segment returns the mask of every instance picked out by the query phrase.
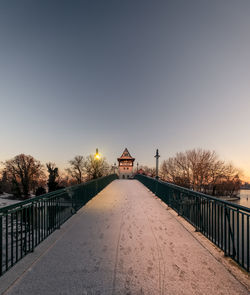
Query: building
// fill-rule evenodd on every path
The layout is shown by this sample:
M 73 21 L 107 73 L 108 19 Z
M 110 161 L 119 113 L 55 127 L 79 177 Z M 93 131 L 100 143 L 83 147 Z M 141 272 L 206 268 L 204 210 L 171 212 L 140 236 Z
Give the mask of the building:
M 133 175 L 133 164 L 135 160 L 136 159 L 132 157 L 126 147 L 123 153 L 120 158 L 117 159 L 119 163 L 118 166 L 118 170 L 119 178 L 123 179 L 132 177 Z

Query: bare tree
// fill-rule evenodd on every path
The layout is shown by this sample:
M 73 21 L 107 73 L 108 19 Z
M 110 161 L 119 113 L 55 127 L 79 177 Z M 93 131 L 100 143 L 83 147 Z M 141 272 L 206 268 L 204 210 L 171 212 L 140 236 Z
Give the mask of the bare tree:
M 220 160 L 214 151 L 198 149 L 193 149 L 185 152 L 177 153 L 176 156 L 164 161 L 161 167 L 161 175 L 163 179 L 181 186 L 189 188 L 198 191 L 215 195 L 232 195 L 237 193 L 240 187 L 240 171 L 231 164 L 227 164 Z
M 57 179 L 59 175 L 58 168 L 59 167 L 56 167 L 55 163 L 52 163 L 50 162 L 46 164 L 47 170 L 49 174 L 48 178 L 48 182 L 47 183 L 49 192 L 50 192 L 54 191 L 58 189 L 58 184 Z
M 9 193 L 11 193 L 11 182 L 8 180 L 7 173 L 4 169 L 1 174 L 0 187 L 0 194 L 4 192 Z
M 151 177 L 155 177 L 156 175 L 156 169 L 154 168 L 149 167 L 145 165 L 141 165 L 139 166 L 139 170 L 141 169 L 143 172 L 143 174 Z
M 108 174 L 110 170 L 110 168 L 108 164 L 105 159 L 105 158 L 96 159 L 93 155 L 89 155 L 86 160 L 85 165 L 85 167 L 88 179 L 95 179 L 104 176 Z
M 79 156 L 75 156 L 72 160 L 69 161 L 70 167 L 71 168 L 66 169 L 66 170 L 71 177 L 75 179 L 78 184 L 82 183 L 83 182 L 83 178 L 85 173 L 85 160 L 83 156 L 77 155 Z
M 39 184 L 39 182 L 44 175 L 43 168 L 42 164 L 31 156 L 30 155 L 20 154 L 11 159 L 4 162 L 4 170 L 8 179 L 12 184 L 12 188 L 17 195 L 21 197 L 27 198 L 32 190 L 34 191 Z
M 63 188 L 77 184 L 76 179 L 72 178 L 72 176 L 70 176 L 67 172 L 66 170 L 66 173 L 64 173 L 60 172 L 58 178 L 58 186 L 61 188 Z

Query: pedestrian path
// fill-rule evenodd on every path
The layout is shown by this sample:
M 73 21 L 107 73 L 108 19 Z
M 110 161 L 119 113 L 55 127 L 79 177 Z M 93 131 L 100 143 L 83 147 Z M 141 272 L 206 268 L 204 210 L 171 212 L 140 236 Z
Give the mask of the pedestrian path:
M 192 236 L 166 207 L 161 201 L 153 196 L 142 184 L 135 180 L 116 180 L 109 185 L 77 213 L 77 217 L 70 227 L 9 289 L 6 294 L 10 295 L 19 294 L 53 295 L 60 294 L 75 294 L 79 295 L 106 294 L 114 295 L 119 294 L 138 294 L 159 295 L 168 294 L 172 295 L 185 294 L 248 294 L 247 289 Z

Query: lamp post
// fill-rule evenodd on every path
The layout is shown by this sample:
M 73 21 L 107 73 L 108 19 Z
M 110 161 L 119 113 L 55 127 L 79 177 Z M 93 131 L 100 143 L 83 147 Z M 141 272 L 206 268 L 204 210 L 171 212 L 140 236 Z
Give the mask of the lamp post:
M 116 164 L 115 162 L 112 166 L 113 170 L 113 173 L 116 173 Z
M 99 160 L 100 159 L 100 155 L 98 151 L 98 148 L 96 148 L 96 152 L 94 157 L 95 157 L 96 160 Z
M 137 161 L 137 173 L 138 175 L 138 170 L 139 164 Z
M 159 179 L 158 172 L 159 157 L 160 157 L 158 149 L 156 151 L 156 155 L 154 156 L 156 159 L 156 177 L 154 178 Z

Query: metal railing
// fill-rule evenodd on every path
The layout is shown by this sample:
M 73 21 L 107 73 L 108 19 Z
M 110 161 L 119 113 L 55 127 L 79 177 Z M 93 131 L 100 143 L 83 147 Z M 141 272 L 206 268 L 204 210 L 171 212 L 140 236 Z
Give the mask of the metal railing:
M 35 247 L 39 244 L 54 231 L 60 228 L 61 225 L 99 192 L 118 176 L 114 174 L 84 183 L 59 190 L 12 205 L 4 207 L 0 209 L 0 276 L 8 270 L 28 253 L 33 252 Z
M 250 250 L 249 246 L 250 242 L 250 208 L 224 201 L 214 197 L 197 192 L 172 184 L 141 175 L 136 175 L 135 177 L 163 201 L 194 226 L 197 230 L 203 234 L 221 249 L 223 250 L 225 255 L 229 256 L 237 262 L 242 267 L 249 272 L 249 268 Z

